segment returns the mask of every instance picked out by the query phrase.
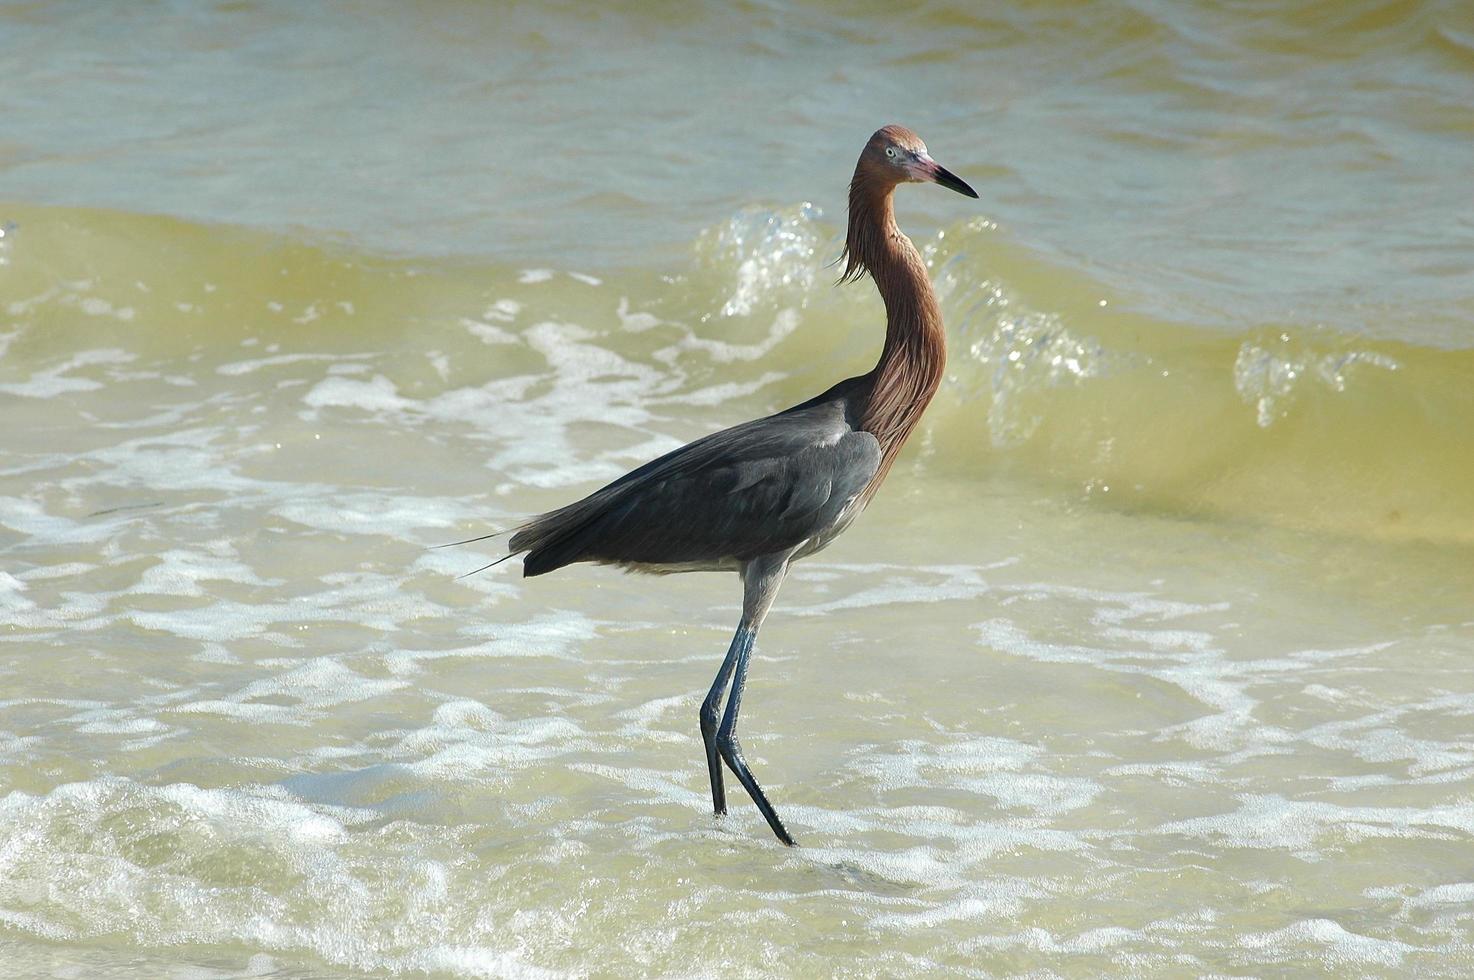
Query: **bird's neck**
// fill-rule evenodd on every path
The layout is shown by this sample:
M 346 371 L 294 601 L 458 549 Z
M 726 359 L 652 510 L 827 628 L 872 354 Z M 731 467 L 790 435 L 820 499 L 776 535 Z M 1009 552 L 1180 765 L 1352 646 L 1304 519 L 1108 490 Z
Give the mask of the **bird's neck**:
M 882 477 L 918 422 L 941 381 L 946 361 L 945 335 L 941 314 L 922 257 L 895 223 L 890 188 L 868 188 L 858 179 L 852 186 L 846 249 L 846 278 L 858 278 L 861 268 L 870 273 L 884 302 L 887 314 L 887 330 L 881 355 L 874 369 L 867 376 L 867 396 L 860 415 L 860 427 L 876 435 L 883 452 Z

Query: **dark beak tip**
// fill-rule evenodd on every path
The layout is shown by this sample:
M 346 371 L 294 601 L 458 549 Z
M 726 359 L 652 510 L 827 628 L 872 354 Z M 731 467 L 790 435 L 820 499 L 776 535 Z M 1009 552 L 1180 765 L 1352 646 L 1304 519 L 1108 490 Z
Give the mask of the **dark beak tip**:
M 971 186 L 944 167 L 937 166 L 934 179 L 936 183 L 973 199 L 978 199 L 979 195 Z

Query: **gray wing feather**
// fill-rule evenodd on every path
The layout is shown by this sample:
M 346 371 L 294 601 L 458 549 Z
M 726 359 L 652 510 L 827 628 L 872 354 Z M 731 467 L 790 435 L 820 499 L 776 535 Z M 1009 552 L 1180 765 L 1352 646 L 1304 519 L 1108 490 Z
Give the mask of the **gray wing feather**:
M 838 401 L 805 406 L 709 435 L 641 467 L 578 502 L 536 518 L 517 533 L 509 543 L 513 552 L 530 551 L 523 573 L 534 576 L 578 560 L 657 565 L 741 561 L 790 548 L 832 526 L 878 470 L 881 450 L 873 434 L 852 429 Z

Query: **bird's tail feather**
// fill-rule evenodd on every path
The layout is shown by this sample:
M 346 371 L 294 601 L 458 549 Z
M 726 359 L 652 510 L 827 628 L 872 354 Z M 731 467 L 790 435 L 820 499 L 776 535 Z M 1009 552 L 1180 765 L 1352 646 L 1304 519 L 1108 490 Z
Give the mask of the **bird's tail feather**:
M 505 530 L 497 530 L 486 534 L 462 540 L 430 546 L 430 550 L 435 550 L 478 542 L 491 539 L 508 532 Z
M 486 534 L 457 541 L 430 546 L 431 550 L 435 550 L 486 541 L 511 532 L 514 536 L 529 525 L 524 524 L 508 529 L 496 530 Z M 462 579 L 494 567 L 519 554 L 527 549 L 511 548 L 508 552 L 492 562 L 456 577 Z
M 582 559 L 587 540 L 586 531 L 592 523 L 598 520 L 609 502 L 597 494 L 588 498 L 536 517 L 518 529 L 509 542 L 509 547 L 514 553 L 527 552 L 523 572 L 525 578 L 541 575 Z
M 607 501 L 596 495 L 535 517 L 511 529 L 507 554 L 490 563 L 460 577 L 464 578 L 495 566 L 519 554 L 527 554 L 523 571 L 524 578 L 549 572 L 581 559 L 585 541 L 583 532 L 592 521 L 598 518 Z M 494 538 L 510 532 L 504 530 L 434 547 L 440 548 L 473 543 Z
M 495 560 L 472 571 L 463 574 L 457 577 L 457 579 L 462 579 L 486 570 L 496 566 L 515 556 L 518 552 L 510 552 Z

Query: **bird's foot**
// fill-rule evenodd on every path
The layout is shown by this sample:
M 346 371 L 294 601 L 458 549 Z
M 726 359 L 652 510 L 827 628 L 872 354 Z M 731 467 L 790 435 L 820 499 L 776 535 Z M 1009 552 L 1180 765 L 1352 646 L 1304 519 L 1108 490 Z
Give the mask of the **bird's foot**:
M 751 773 L 742 754 L 741 747 L 732 731 L 724 729 L 717 734 L 717 746 L 723 758 L 747 791 L 768 823 L 775 836 L 786 846 L 797 846 L 796 842 L 786 829 L 776 811 Z

